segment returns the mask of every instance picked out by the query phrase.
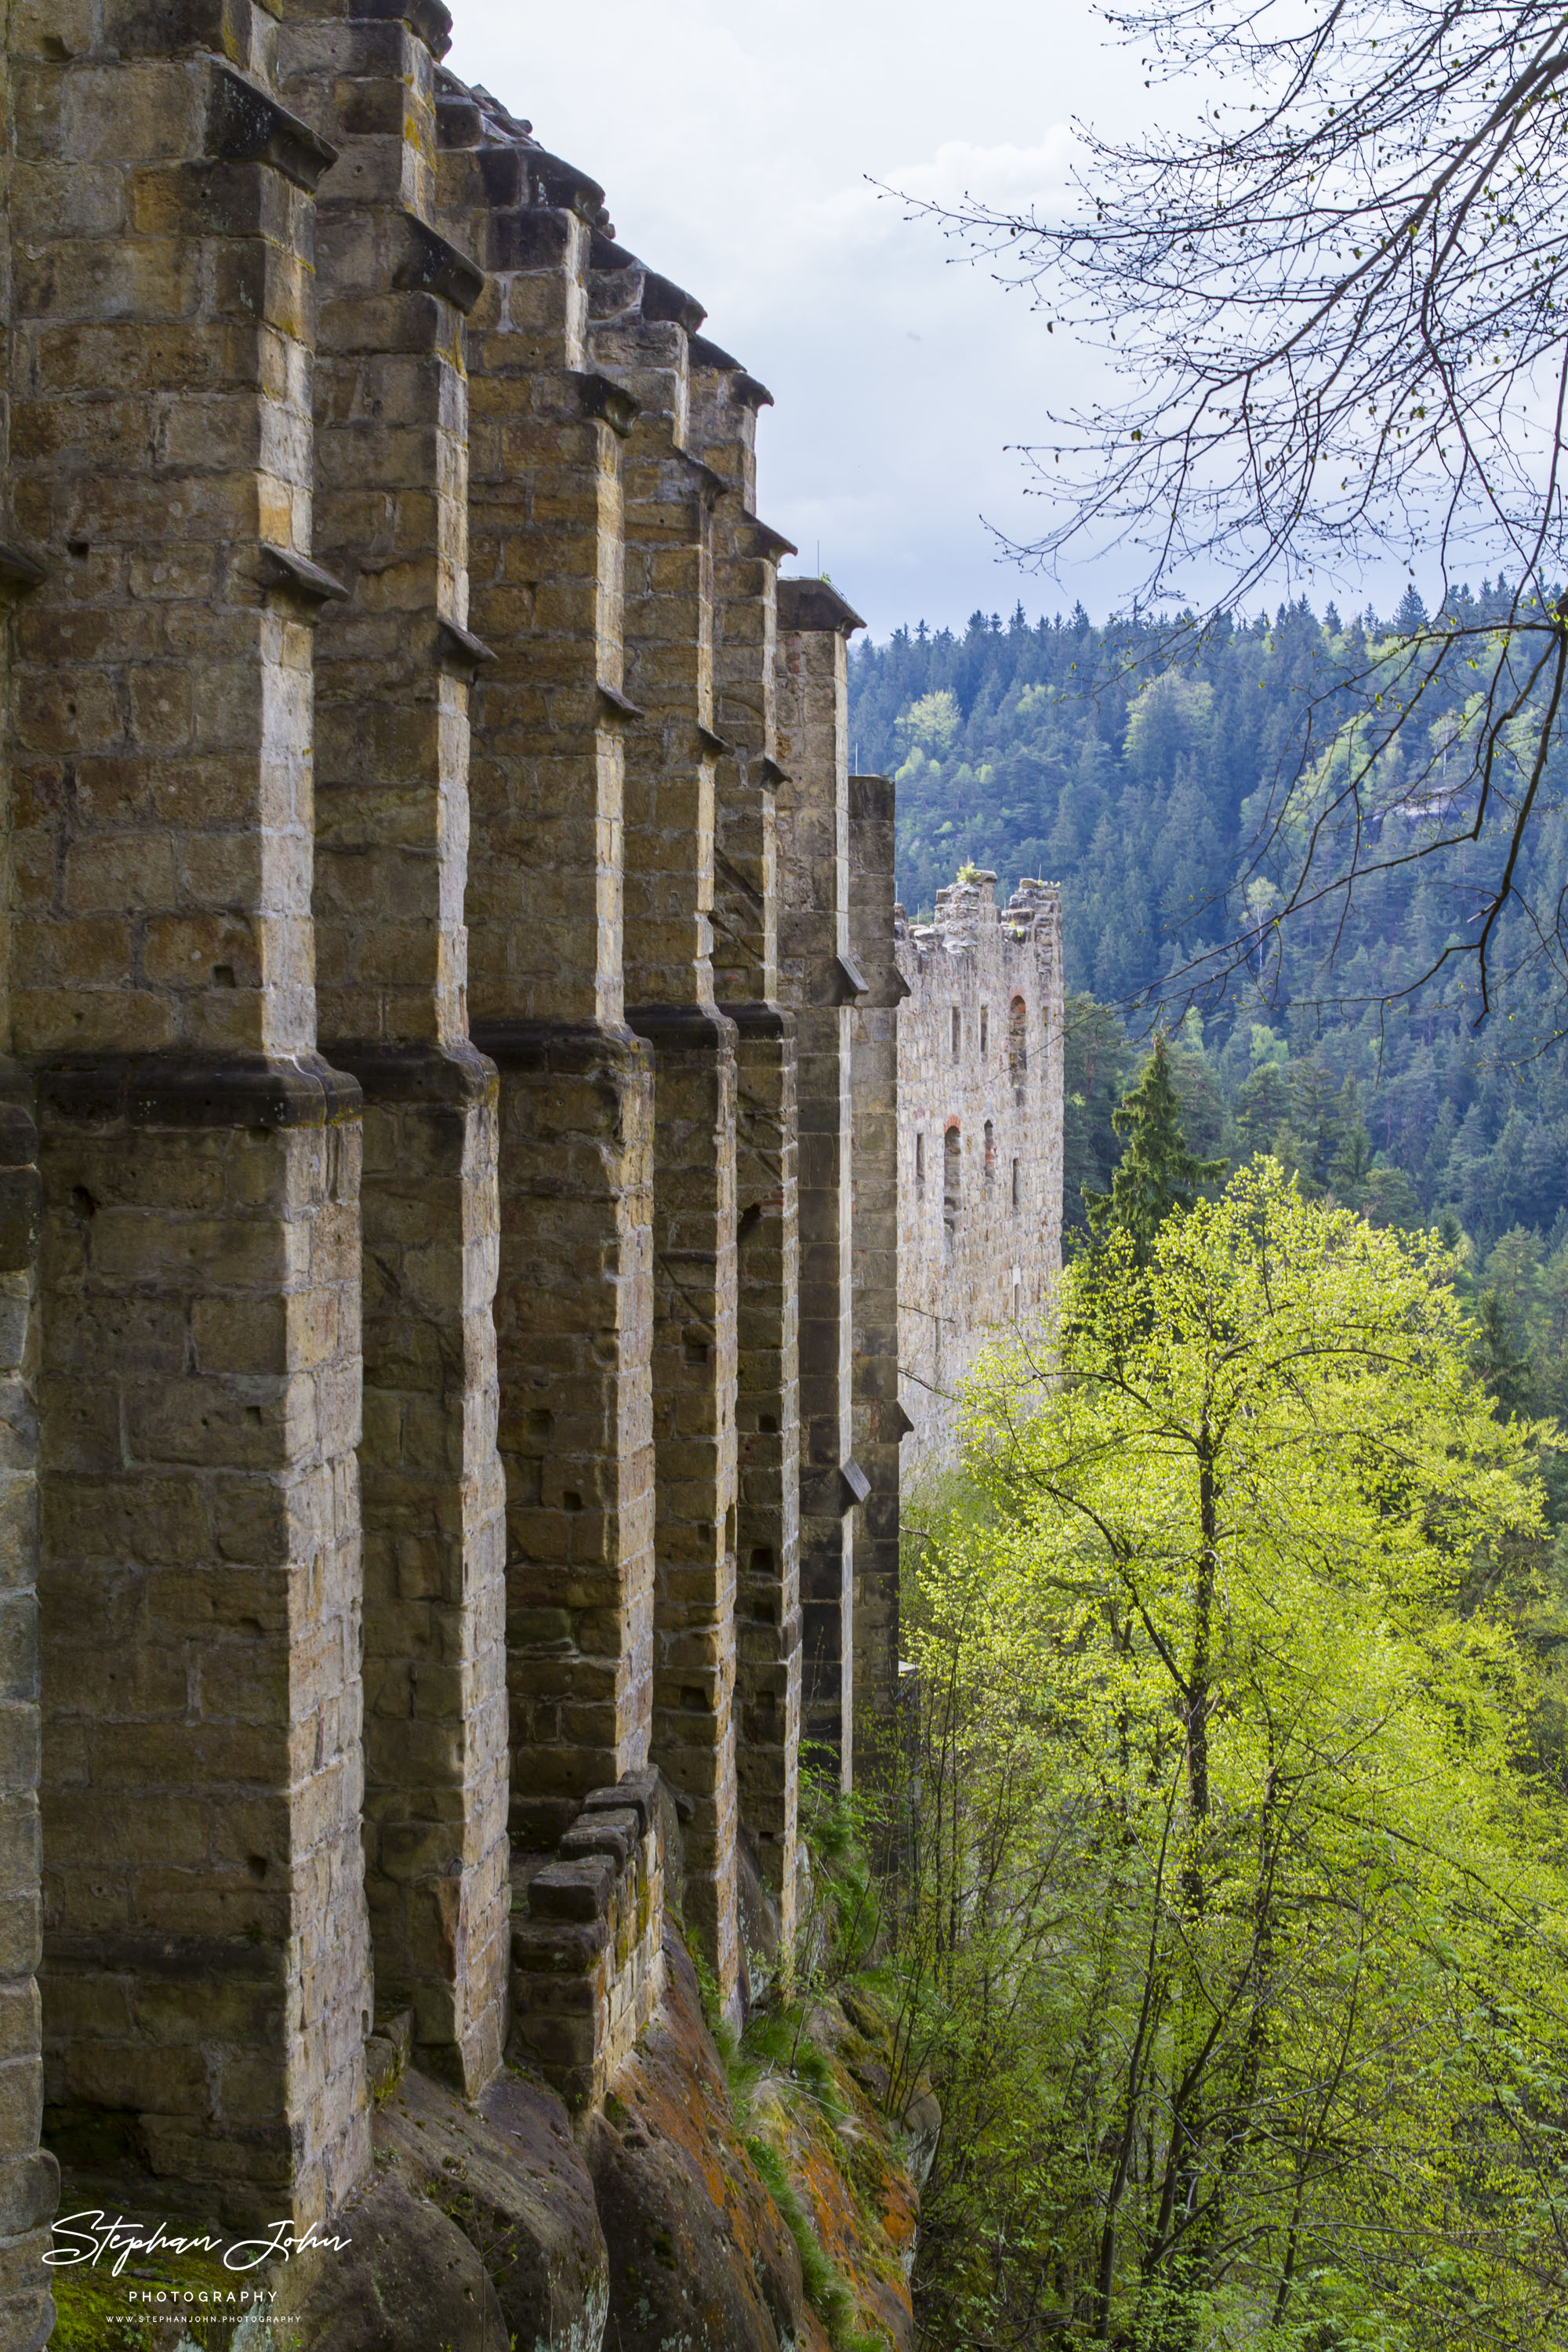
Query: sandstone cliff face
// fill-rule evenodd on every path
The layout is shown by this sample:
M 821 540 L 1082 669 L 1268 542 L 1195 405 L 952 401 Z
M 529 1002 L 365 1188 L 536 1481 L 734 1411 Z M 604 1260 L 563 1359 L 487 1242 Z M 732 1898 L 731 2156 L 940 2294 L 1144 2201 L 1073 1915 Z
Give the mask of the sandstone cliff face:
M 798 2252 L 742 2145 L 718 2050 L 707 2030 L 691 1962 L 673 1935 L 667 1949 L 668 1994 L 654 2025 L 621 2074 L 605 2110 L 590 2126 L 586 2149 L 610 2253 L 609 2344 L 620 2351 L 780 2352 L 786 2344 L 826 2346 L 826 2335 L 813 2331 Z
M 832 2112 L 782 2074 L 766 2074 L 737 2101 L 706 2019 L 692 1959 L 673 1928 L 665 1938 L 666 1991 L 655 2019 L 575 2142 L 560 2101 L 510 2074 L 472 2108 L 419 2074 L 405 2074 L 386 2096 L 375 2126 L 377 2182 L 347 2226 L 369 2245 L 353 2271 L 321 2265 L 300 2308 L 300 2352 L 400 2352 L 426 2347 L 436 2309 L 457 2352 L 832 2352 L 840 2343 L 906 2352 L 914 2334 L 909 2284 L 916 2235 L 921 2137 L 937 2114 L 927 2095 L 899 2129 L 885 2113 L 880 2020 L 863 2002 L 826 2000 L 814 2008 L 805 2031 L 830 2072 Z M 753 2156 L 759 2140 L 779 2158 L 807 2229 L 841 2284 L 833 2329 L 814 2305 L 795 2236 Z M 399 2308 L 415 2262 L 425 2296 Z
M 914 2335 L 909 2283 L 915 2244 L 921 2130 L 930 2128 L 935 2103 L 918 2099 L 900 2128 L 886 2114 L 881 2021 L 853 1996 L 815 2003 L 803 2027 L 811 2069 L 741 2067 L 738 2095 L 707 2022 L 695 1967 L 673 1927 L 666 1935 L 664 1999 L 602 2105 L 573 2125 L 555 2095 L 508 2070 L 473 2103 L 412 2066 L 394 2074 L 377 2095 L 371 2179 L 333 2228 L 350 2245 L 272 2264 L 246 2283 L 276 2295 L 265 2336 L 241 2314 L 206 2313 L 202 2339 L 232 2352 L 907 2352 Z M 65 2275 L 58 2290 L 67 2352 L 143 2352 L 123 2299 L 97 2273 Z M 204 2291 L 237 2284 L 211 2261 L 159 2258 L 134 2263 L 127 2275 L 142 2290 Z M 68 2210 L 80 2204 L 80 2184 L 67 2178 Z M 162 2339 L 147 2314 L 147 2347 Z

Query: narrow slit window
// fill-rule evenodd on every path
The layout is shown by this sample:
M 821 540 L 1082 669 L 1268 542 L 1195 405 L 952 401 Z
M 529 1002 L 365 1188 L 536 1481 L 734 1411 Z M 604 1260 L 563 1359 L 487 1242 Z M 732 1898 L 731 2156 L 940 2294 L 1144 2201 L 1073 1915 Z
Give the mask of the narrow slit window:
M 961 1011 L 956 1006 L 952 1009 L 951 1017 L 951 1053 L 952 1060 L 956 1062 L 960 1058 L 961 1049 Z
M 1021 1161 L 1016 1158 L 1012 1160 L 1011 1174 L 1011 1205 L 1016 1210 L 1021 1206 L 1022 1199 L 1022 1186 Z
M 984 1124 L 984 1172 L 985 1183 L 989 1186 L 994 1181 L 996 1157 L 994 1123 L 988 1118 Z
M 979 1047 L 982 1059 L 986 1055 L 988 1049 L 988 1006 L 981 1005 L 979 1016 Z
M 1011 1082 L 1016 1090 L 1024 1088 L 1027 1074 L 1026 1005 L 1023 997 L 1014 997 L 1009 1011 L 1009 1064 Z
M 923 1133 L 917 1132 L 914 1141 L 914 1169 L 915 1181 L 918 1188 L 923 1188 L 925 1178 Z
M 946 1242 L 951 1249 L 955 1240 L 961 1205 L 961 1136 L 958 1127 L 951 1127 L 945 1132 L 943 1158 L 943 1219 Z

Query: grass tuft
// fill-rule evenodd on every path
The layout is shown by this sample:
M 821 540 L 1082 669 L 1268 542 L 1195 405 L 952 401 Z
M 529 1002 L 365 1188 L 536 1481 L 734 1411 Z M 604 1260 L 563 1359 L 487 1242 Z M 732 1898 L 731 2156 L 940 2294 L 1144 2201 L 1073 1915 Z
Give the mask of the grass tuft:
M 857 2311 L 853 2294 L 824 2250 L 807 2210 L 790 2180 L 779 2154 L 764 2138 L 753 2136 L 745 2140 L 746 2150 L 792 2237 L 800 2260 L 807 2298 L 827 2329 L 835 2352 L 889 2352 L 885 2335 L 859 2330 L 854 2326 Z

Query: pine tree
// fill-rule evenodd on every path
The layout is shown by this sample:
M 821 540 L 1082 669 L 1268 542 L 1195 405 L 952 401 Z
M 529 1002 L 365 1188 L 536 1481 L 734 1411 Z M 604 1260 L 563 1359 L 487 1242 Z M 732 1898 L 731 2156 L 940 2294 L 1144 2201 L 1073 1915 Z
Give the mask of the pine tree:
M 1131 1236 L 1139 1264 L 1147 1264 L 1155 1232 L 1170 1214 L 1192 1207 L 1198 1186 L 1221 1181 L 1229 1172 L 1225 1160 L 1203 1160 L 1189 1151 L 1181 1125 L 1179 1098 L 1173 1080 L 1165 1035 L 1159 1032 L 1142 1076 L 1113 1115 L 1112 1125 L 1125 1145 L 1108 1193 L 1084 1192 L 1088 1222 L 1097 1242 L 1120 1230 Z

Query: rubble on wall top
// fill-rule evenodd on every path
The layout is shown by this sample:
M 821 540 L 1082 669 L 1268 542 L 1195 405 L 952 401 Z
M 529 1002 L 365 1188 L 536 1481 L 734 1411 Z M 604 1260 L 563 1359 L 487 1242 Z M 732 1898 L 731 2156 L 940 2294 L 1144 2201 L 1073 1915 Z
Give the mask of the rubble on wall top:
M 894 938 L 911 940 L 923 957 L 942 950 L 955 957 L 969 954 L 976 949 L 981 926 L 998 926 L 1016 942 L 1029 939 L 1040 917 L 1055 918 L 1059 912 L 1060 884 L 1034 877 L 1021 877 L 1005 908 L 995 906 L 996 872 L 986 868 L 972 870 L 937 891 L 934 919 L 930 924 L 910 925 L 901 903 L 894 909 Z

